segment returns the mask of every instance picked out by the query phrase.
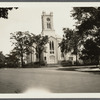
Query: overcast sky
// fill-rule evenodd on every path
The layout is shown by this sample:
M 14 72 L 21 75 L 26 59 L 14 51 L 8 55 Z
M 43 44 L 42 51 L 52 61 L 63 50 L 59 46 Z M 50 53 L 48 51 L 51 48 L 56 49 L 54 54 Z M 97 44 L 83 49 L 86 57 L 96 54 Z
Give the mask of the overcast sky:
M 56 34 L 57 34 L 62 37 L 63 33 L 62 29 L 66 27 L 67 28 L 74 28 L 73 25 L 75 24 L 75 20 L 74 22 L 73 17 L 70 17 L 71 15 L 70 11 L 72 10 L 72 2 L 71 4 L 65 3 L 21 3 L 13 5 L 15 4 L 13 3 L 3 3 L 1 4 L 0 5 L 2 5 L 2 7 L 9 7 L 7 6 L 14 7 L 19 7 L 19 9 L 15 10 L 9 11 L 9 16 L 8 16 L 9 18 L 8 19 L 4 19 L 0 18 L 0 51 L 3 51 L 4 54 L 6 54 L 10 52 L 10 50 L 14 47 L 11 47 L 10 37 L 10 33 L 13 33 L 17 31 L 27 31 L 31 32 L 35 34 L 40 34 L 42 30 L 41 17 L 43 11 L 45 11 L 48 15 L 51 12 L 53 12 L 53 19 L 54 27 Z

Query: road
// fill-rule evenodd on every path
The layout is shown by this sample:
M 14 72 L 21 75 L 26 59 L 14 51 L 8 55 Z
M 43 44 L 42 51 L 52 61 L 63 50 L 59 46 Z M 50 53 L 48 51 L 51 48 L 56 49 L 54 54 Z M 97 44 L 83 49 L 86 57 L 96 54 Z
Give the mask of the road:
M 24 93 L 33 92 L 56 93 L 93 93 L 100 92 L 100 74 L 96 74 L 84 72 L 70 71 L 65 71 L 57 70 L 54 68 L 24 68 L 26 69 L 21 68 L 19 69 L 0 69 L 0 93 Z

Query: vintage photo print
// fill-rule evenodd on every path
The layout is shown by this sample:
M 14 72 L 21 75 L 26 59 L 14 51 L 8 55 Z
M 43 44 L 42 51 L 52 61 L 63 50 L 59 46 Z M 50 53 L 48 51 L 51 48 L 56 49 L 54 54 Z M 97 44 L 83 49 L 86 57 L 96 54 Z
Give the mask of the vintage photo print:
M 100 3 L 98 2 L 80 2 L 82 3 L 76 2 L 17 2 L 4 2 L 6 3 L 1 2 L 0 5 L 0 98 L 4 97 L 7 98 L 11 97 L 24 98 L 80 98 L 84 97 L 89 98 L 100 98 Z

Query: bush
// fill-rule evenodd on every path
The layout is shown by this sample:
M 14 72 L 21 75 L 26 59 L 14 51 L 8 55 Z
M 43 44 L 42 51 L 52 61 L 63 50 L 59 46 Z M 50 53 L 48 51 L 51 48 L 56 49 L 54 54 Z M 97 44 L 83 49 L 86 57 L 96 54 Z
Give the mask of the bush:
M 74 61 L 74 65 L 78 65 L 76 66 L 81 65 L 82 65 L 78 60 L 76 64 L 76 61 Z
M 71 66 L 72 65 L 72 61 L 68 60 L 63 60 L 62 62 L 61 60 L 61 64 L 63 67 L 67 66 Z
M 5 63 L 1 62 L 0 63 L 0 68 L 4 68 L 5 67 Z
M 83 60 L 85 66 L 86 65 L 97 65 L 98 63 L 98 61 L 96 60 L 92 60 L 92 61 L 89 59 L 85 60 Z
M 33 68 L 34 67 L 34 63 L 29 63 L 27 64 L 26 64 L 22 67 L 25 68 Z
M 0 68 L 17 68 L 19 65 L 16 63 L 11 62 L 3 63 L 5 62 L 0 62 Z
M 34 62 L 34 66 L 32 67 L 36 68 L 39 68 L 40 66 L 39 62 Z
M 43 62 L 38 63 L 40 62 L 35 62 L 26 64 L 22 67 L 24 68 L 40 68 L 42 66 L 46 66 L 46 62 L 42 61 Z
M 17 63 L 12 62 L 8 62 L 5 66 L 7 68 L 15 68 L 19 67 L 19 64 Z

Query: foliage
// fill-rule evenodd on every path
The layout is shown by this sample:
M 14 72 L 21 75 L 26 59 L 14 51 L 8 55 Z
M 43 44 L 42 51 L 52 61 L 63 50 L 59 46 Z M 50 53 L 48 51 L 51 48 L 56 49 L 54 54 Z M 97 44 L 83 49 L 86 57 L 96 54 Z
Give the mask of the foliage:
M 76 21 L 77 19 L 76 27 L 77 31 L 83 41 L 84 38 L 84 48 L 82 52 L 83 56 L 80 57 L 85 60 L 89 59 L 91 63 L 94 62 L 95 62 L 99 63 L 99 59 L 100 53 L 99 54 L 100 44 L 100 7 L 74 7 L 72 12 L 72 16 L 73 16 Z M 91 38 L 93 39 L 90 39 Z
M 63 29 L 64 33 L 63 38 L 61 42 L 62 43 L 59 43 L 60 48 L 62 53 L 69 53 L 67 52 L 71 51 L 72 47 L 71 45 L 72 41 L 71 41 L 73 34 L 73 30 L 70 30 L 68 27 L 67 29 L 65 28 Z
M 24 65 L 24 68 L 40 68 L 42 66 L 46 66 L 46 64 L 43 60 L 40 64 L 40 62 L 29 63 Z M 40 65 L 41 65 L 41 66 L 40 67 Z
M 74 7 L 72 12 L 72 16 L 75 17 L 73 18 L 77 20 L 76 26 L 77 30 L 80 35 L 81 36 L 85 37 L 84 36 L 92 35 L 96 34 L 96 32 L 100 27 L 100 7 Z
M 100 48 L 98 47 L 96 42 L 92 40 L 94 39 L 90 38 L 89 40 L 88 38 L 84 44 L 84 49 L 82 51 L 81 59 L 83 59 L 84 63 L 85 63 L 87 59 L 89 63 L 90 61 L 90 64 L 98 64 L 99 62 Z
M 67 29 L 65 28 L 63 29 L 64 33 L 63 38 L 60 44 L 59 45 L 61 49 L 61 51 L 64 57 L 64 53 L 65 54 L 69 52 L 71 52 L 71 53 L 76 55 L 76 63 L 77 61 L 78 49 L 79 43 L 80 45 L 80 41 L 79 38 L 80 40 L 79 36 L 75 30 L 72 30 L 68 28 Z
M 72 61 L 68 60 L 65 60 L 61 61 L 61 65 L 64 67 L 73 65 L 72 64 Z
M 47 52 L 45 50 L 45 46 L 48 42 L 48 36 L 36 35 L 37 36 L 34 35 L 31 39 L 32 43 L 31 41 L 32 44 L 35 43 L 36 45 L 37 46 L 32 45 L 32 47 L 35 48 L 36 52 L 36 55 L 39 60 L 39 62 L 40 64 L 42 60 L 43 62 L 43 57 L 42 59 L 43 55 L 42 57 L 43 52 Z
M 5 57 L 1 51 L 0 54 L 0 68 L 5 67 Z
M 45 45 L 47 44 L 48 40 L 48 36 L 35 35 L 31 33 L 31 34 L 28 32 L 23 32 L 19 31 L 15 33 L 11 33 L 11 39 L 15 41 L 12 41 L 13 45 L 15 45 L 14 50 L 16 52 L 17 56 L 19 56 L 21 60 L 21 66 L 25 65 L 24 64 L 24 58 L 25 54 L 28 55 L 29 55 L 29 54 L 34 52 L 34 49 L 37 50 L 36 51 L 36 55 L 38 56 L 39 60 L 40 63 L 42 59 L 42 53 L 43 53 L 45 49 Z M 34 48 L 33 50 L 32 48 Z
M 30 47 L 31 43 L 30 45 L 31 41 L 30 38 L 31 40 L 31 34 L 29 34 L 28 30 L 27 32 L 23 32 L 19 31 L 15 33 L 11 33 L 11 38 L 9 39 L 12 39 L 12 42 L 15 47 L 14 48 L 14 52 L 16 52 L 16 55 L 20 57 L 21 61 L 21 66 L 25 65 L 24 64 L 24 59 L 25 53 L 26 55 L 31 53 L 32 51 L 31 52 L 32 49 Z
M 19 67 L 19 59 L 20 61 L 19 57 L 18 57 L 16 52 L 12 51 L 13 52 L 9 52 L 11 53 L 7 55 L 6 60 L 6 65 L 7 67 L 11 67 L 14 68 Z
M 18 9 L 18 7 L 0 7 L 0 18 L 8 19 L 8 11 L 11 11 L 13 9 Z

